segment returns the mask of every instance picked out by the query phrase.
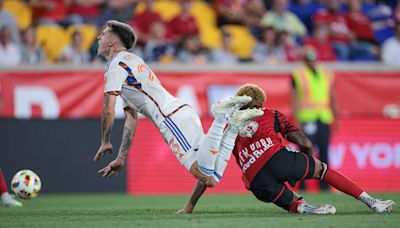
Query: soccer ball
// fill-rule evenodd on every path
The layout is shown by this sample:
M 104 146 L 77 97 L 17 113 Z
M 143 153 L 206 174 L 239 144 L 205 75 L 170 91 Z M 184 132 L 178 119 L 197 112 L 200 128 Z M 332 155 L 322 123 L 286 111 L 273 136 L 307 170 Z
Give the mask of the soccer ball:
M 29 199 L 33 198 L 37 196 L 41 188 L 41 182 L 39 177 L 37 174 L 30 170 L 21 170 L 16 173 L 13 177 L 11 183 L 11 187 L 16 196 L 23 199 Z

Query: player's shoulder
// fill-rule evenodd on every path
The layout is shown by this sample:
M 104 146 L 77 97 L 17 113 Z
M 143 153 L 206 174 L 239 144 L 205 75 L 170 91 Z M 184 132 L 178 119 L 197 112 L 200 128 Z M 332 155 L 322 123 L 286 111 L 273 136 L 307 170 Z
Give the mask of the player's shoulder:
M 126 65 L 134 65 L 139 64 L 143 62 L 143 59 L 137 55 L 133 53 L 124 51 L 116 54 L 109 62 L 110 68 L 119 67 L 117 66 Z
M 260 109 L 264 112 L 264 116 L 270 114 L 275 114 L 275 113 L 277 110 L 272 109 L 264 107 Z
M 121 61 L 143 61 L 143 59 L 137 55 L 131 52 L 123 51 L 123 53 L 122 51 L 118 57 L 118 60 Z

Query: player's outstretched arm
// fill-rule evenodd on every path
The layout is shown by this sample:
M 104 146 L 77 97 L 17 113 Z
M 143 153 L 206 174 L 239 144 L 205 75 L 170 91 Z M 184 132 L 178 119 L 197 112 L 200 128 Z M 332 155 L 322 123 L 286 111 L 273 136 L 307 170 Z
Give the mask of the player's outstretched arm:
M 101 122 L 101 144 L 94 158 L 95 161 L 99 160 L 102 156 L 103 157 L 106 152 L 112 153 L 113 147 L 110 141 L 111 132 L 114 122 L 115 117 L 115 113 L 116 95 L 110 94 L 105 94 L 104 99 Z
M 301 151 L 307 153 L 312 154 L 313 152 L 313 147 L 312 142 L 308 139 L 306 135 L 305 135 L 300 131 L 293 131 L 288 133 L 287 133 L 286 137 L 289 141 L 294 143 L 298 145 L 299 146 Z
M 110 177 L 115 174 L 118 176 L 120 172 L 125 165 L 126 158 L 131 146 L 132 141 L 136 130 L 138 121 L 138 117 L 137 112 L 132 109 L 128 108 L 124 108 L 126 118 L 125 121 L 122 139 L 120 148 L 116 159 L 110 162 L 107 166 L 100 170 L 99 171 L 103 176 L 104 177 Z
M 125 121 L 122 139 L 121 144 L 118 155 L 119 159 L 120 158 L 126 159 L 128 153 L 130 149 L 132 142 L 134 136 L 137 128 L 138 122 L 138 115 L 136 111 L 130 108 L 126 107 L 124 110 L 126 118 Z
M 200 181 L 197 181 L 191 194 L 189 199 L 185 205 L 184 208 L 181 209 L 176 212 L 178 214 L 191 214 L 198 200 L 203 194 L 205 191 L 207 187 L 205 183 Z

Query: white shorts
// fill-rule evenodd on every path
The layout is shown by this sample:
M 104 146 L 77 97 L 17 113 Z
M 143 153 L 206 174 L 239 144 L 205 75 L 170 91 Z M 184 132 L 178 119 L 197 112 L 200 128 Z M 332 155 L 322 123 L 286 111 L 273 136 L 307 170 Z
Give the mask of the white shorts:
M 204 133 L 201 122 L 198 115 L 191 107 L 187 106 L 182 108 L 171 116 L 166 118 L 159 126 L 160 131 L 171 150 L 179 161 L 186 169 L 190 171 L 191 166 L 197 159 L 198 146 L 200 142 L 204 135 Z

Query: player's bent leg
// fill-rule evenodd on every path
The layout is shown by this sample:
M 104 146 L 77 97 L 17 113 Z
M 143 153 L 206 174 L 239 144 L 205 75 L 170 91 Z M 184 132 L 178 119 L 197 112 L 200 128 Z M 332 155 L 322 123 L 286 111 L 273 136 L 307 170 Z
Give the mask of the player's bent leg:
M 333 169 L 329 167 L 326 163 L 322 162 L 315 158 L 314 157 L 316 170 L 316 173 L 319 169 L 319 174 L 317 173 L 314 174 L 314 178 L 318 178 L 326 182 L 334 187 L 339 190 L 349 195 L 350 195 L 364 203 L 376 213 L 380 213 L 391 212 L 395 204 L 393 200 L 382 200 L 373 198 L 369 194 L 364 191 L 355 183 L 349 178 L 340 172 Z
M 206 184 L 208 188 L 209 187 L 214 187 L 217 183 L 213 176 L 208 176 L 199 171 L 200 170 L 198 165 L 197 162 L 194 162 L 191 167 L 189 171 L 196 179 Z
M 235 145 L 235 141 L 239 132 L 239 128 L 238 128 L 234 126 L 228 126 L 228 127 L 224 133 L 219 149 L 218 157 L 217 157 L 215 165 L 215 170 L 213 176 L 216 182 L 220 181 L 223 175 L 232 154 L 232 151 Z
M 207 176 L 212 176 L 214 173 L 217 156 L 223 135 L 223 132 L 226 125 L 228 119 L 238 110 L 244 105 L 248 104 L 252 100 L 251 97 L 245 96 L 235 96 L 225 101 L 216 103 L 212 106 L 211 110 L 215 118 L 211 126 L 199 145 L 199 152 L 197 162 L 199 171 Z

